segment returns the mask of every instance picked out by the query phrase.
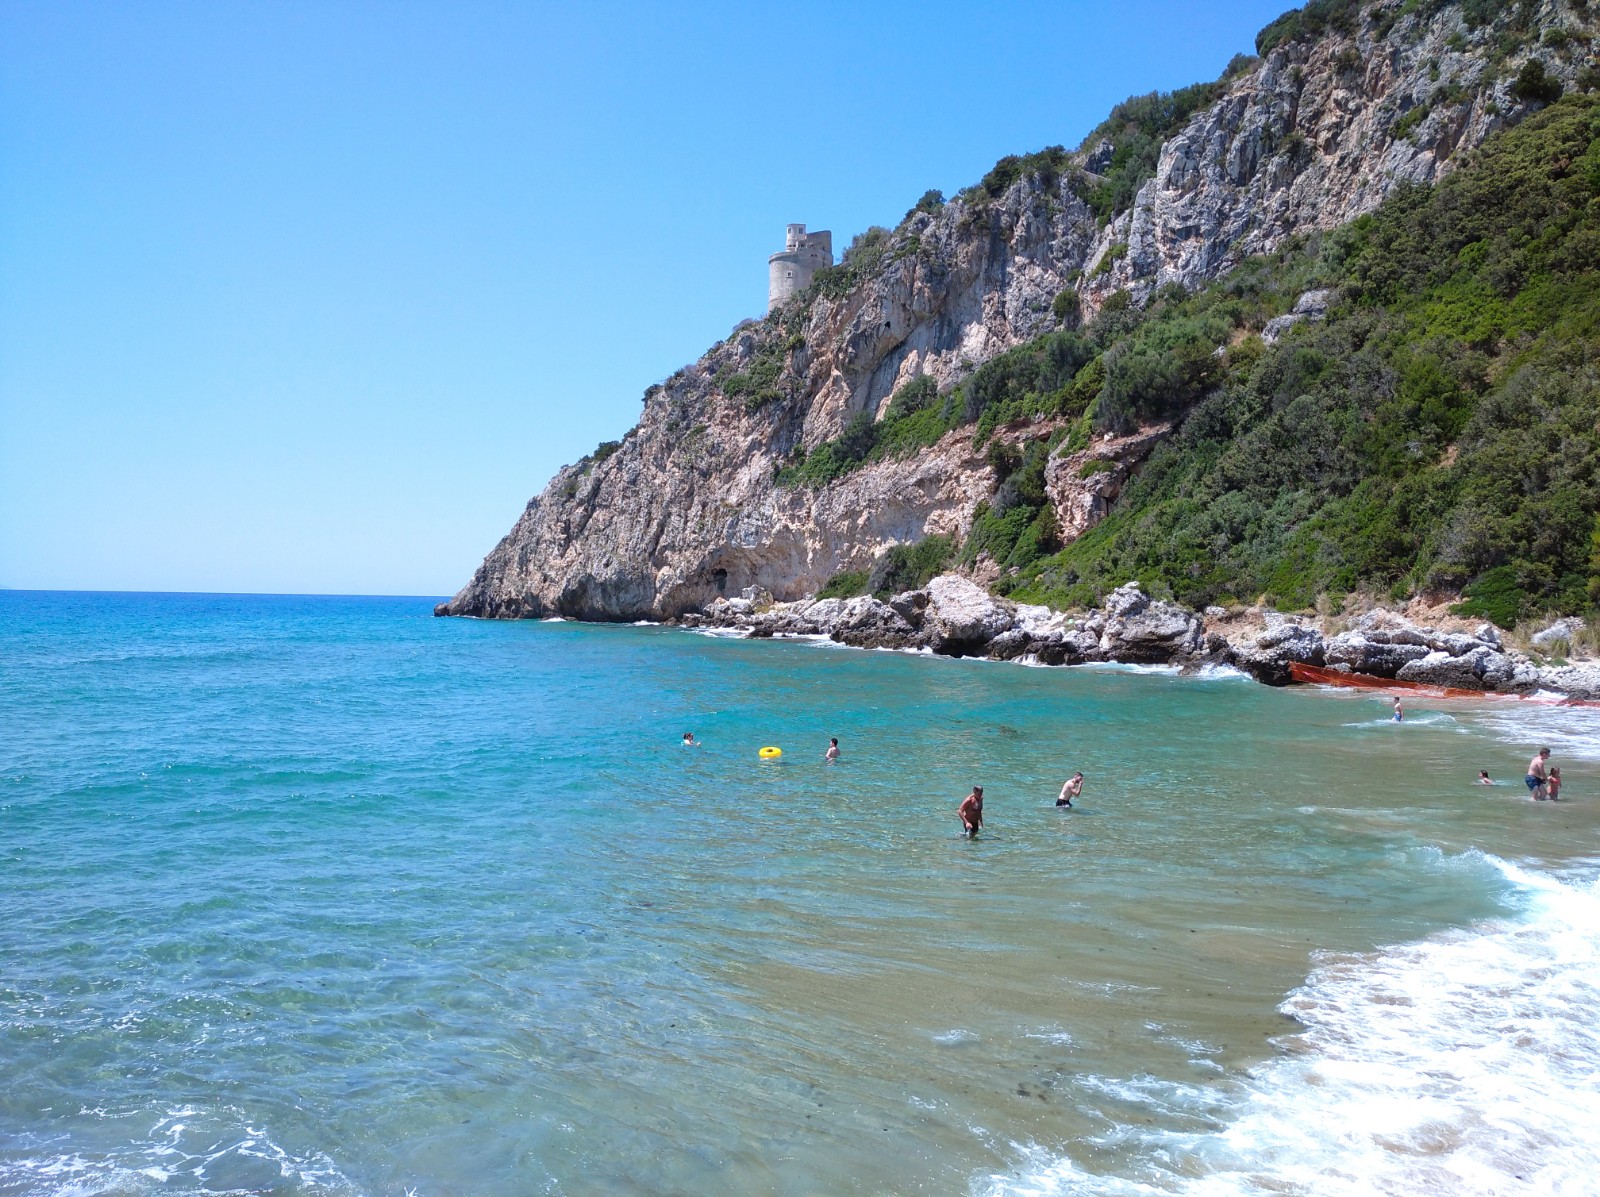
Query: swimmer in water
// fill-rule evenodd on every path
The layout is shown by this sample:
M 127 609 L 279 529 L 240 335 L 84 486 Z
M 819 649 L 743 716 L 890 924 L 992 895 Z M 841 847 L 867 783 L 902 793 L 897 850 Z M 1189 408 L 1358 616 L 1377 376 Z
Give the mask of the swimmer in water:
M 687 732 L 683 734 L 682 743 L 683 747 L 697 747 L 701 746 L 699 742 L 695 740 L 693 732 Z
M 1399 722 L 1403 721 L 1403 708 L 1401 698 L 1396 696 L 1392 699 L 1393 707 L 1393 721 Z
M 1078 771 L 1063 784 L 1055 804 L 1058 807 L 1072 807 L 1072 799 L 1080 796 L 1084 778 L 1082 772 Z
M 829 763 L 835 763 L 839 759 L 840 751 L 838 744 L 838 738 L 830 738 L 830 743 L 828 748 L 825 753 L 825 760 Z
M 983 790 L 981 786 L 974 786 L 972 791 L 963 801 L 956 812 L 963 823 L 965 835 L 969 838 L 975 837 L 983 824 Z
M 1547 763 L 1552 751 L 1547 747 L 1541 747 L 1536 755 L 1530 760 L 1525 782 L 1533 800 L 1544 800 L 1548 781 Z
M 1552 801 L 1558 801 L 1561 784 L 1560 767 L 1551 767 L 1546 785 L 1548 799 Z
M 1477 784 L 1484 785 L 1492 785 L 1494 784 L 1486 771 L 1481 770 L 1477 780 Z

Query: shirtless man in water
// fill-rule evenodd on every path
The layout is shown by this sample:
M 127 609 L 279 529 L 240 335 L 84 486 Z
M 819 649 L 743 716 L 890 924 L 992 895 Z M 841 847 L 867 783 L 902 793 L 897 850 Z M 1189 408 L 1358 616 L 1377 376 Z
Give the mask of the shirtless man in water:
M 1072 777 L 1065 782 L 1056 801 L 1056 807 L 1072 807 L 1072 799 L 1080 796 L 1084 778 L 1082 772 L 1078 771 L 1074 773 Z
M 963 801 L 958 809 L 957 813 L 964 826 L 965 834 L 969 837 L 975 837 L 982 825 L 983 819 L 983 791 L 981 786 L 975 786 L 972 791 Z
M 825 760 L 829 763 L 834 763 L 840 758 L 840 751 L 837 738 L 830 738 L 830 743 L 828 748 L 825 753 Z
M 1551 749 L 1542 746 L 1538 752 L 1530 761 L 1525 782 L 1534 800 L 1545 800 L 1548 777 L 1546 764 L 1551 754 Z

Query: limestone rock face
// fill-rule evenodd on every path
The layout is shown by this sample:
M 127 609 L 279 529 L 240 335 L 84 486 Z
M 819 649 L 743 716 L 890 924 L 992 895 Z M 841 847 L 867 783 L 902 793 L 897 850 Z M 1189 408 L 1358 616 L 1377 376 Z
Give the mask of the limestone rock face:
M 986 591 L 968 579 L 952 575 L 941 575 L 927 585 L 934 650 L 948 655 L 960 655 L 980 649 L 1001 634 L 1010 630 L 1015 622 L 1010 611 Z
M 1427 17 L 1412 13 L 1383 28 L 1396 6 L 1370 6 L 1354 34 L 1286 44 L 1271 51 L 1256 69 L 1238 77 L 1223 98 L 1164 143 L 1155 176 L 1141 190 L 1131 210 L 1111 223 L 1095 245 L 1094 263 L 1116 244 L 1127 251 L 1087 285 L 1086 307 L 1095 309 L 1107 294 L 1127 288 L 1139 299 L 1162 285 L 1213 277 L 1252 255 L 1271 251 L 1296 232 L 1332 228 L 1368 211 L 1402 182 L 1431 182 L 1447 171 L 1456 156 L 1529 110 L 1509 86 L 1523 60 L 1537 56 L 1551 75 L 1570 87 L 1580 60 L 1534 40 L 1503 67 L 1493 61 L 1494 30 L 1468 27 L 1457 4 Z M 1546 1 L 1536 11 L 1541 29 L 1572 24 L 1561 5 Z M 1427 114 L 1408 129 L 1401 119 L 1418 108 Z
M 780 467 L 838 434 L 858 412 L 881 417 L 899 386 L 928 375 L 943 393 L 994 355 L 1061 325 L 1053 301 L 1071 288 L 1086 319 L 1114 292 L 1127 290 L 1137 304 L 1164 284 L 1198 285 L 1306 230 L 1330 228 L 1370 210 L 1402 182 L 1435 180 L 1467 149 L 1529 110 L 1508 84 L 1526 57 L 1538 56 L 1551 76 L 1570 85 L 1584 59 L 1534 37 L 1501 62 L 1492 28 L 1467 29 L 1457 4 L 1383 25 L 1401 6 L 1368 5 L 1354 33 L 1283 45 L 1221 86 L 1219 97 L 1170 138 L 1132 206 L 1102 229 L 1082 197 L 1079 172 L 1109 169 L 1108 147 L 1095 146 L 1068 170 L 1022 176 L 997 196 L 976 188 L 933 212 L 915 212 L 884 237 L 843 289 L 804 297 L 736 332 L 647 393 L 642 417 L 616 448 L 560 470 L 441 614 L 617 620 L 677 617 L 752 588 L 784 603 L 811 595 L 838 572 L 868 570 L 887 549 L 938 534 L 964 536 L 997 479 L 965 429 L 903 459 L 873 462 L 821 487 L 777 484 Z M 1066 540 L 1104 517 L 1160 432 L 1051 461 L 1046 482 Z M 1533 34 L 1577 20 L 1566 5 L 1542 0 Z M 1313 319 L 1337 298 L 1308 292 L 1294 316 Z M 1049 429 L 999 429 L 1001 442 Z M 1427 119 L 1400 121 L 1425 104 Z
M 1481 649 L 1468 655 L 1454 656 L 1444 651 L 1431 651 L 1424 656 L 1401 666 L 1396 675 L 1398 679 L 1448 687 L 1479 689 L 1483 687 L 1483 676 L 1491 650 Z
M 1259 680 L 1271 685 L 1288 685 L 1292 679 L 1290 664 L 1298 663 L 1320 666 L 1325 663 L 1324 638 L 1321 631 L 1268 612 L 1267 627 L 1248 644 L 1235 646 L 1233 650 L 1233 663 Z
M 1530 637 L 1529 642 L 1533 648 L 1547 652 L 1570 642 L 1573 636 L 1585 626 L 1583 620 L 1569 617 L 1557 620 L 1539 632 Z
M 1105 600 L 1106 623 L 1098 646 L 1107 659 L 1137 663 L 1163 663 L 1178 657 L 1200 654 L 1205 644 L 1200 620 L 1193 612 L 1176 604 L 1151 599 L 1135 584 L 1131 583 L 1112 592 Z
M 1087 448 L 1077 452 L 1053 454 L 1046 466 L 1046 493 L 1055 509 L 1062 536 L 1069 541 L 1078 537 L 1105 517 L 1127 481 L 1160 441 L 1170 435 L 1173 425 L 1167 422 L 1145 427 L 1130 435 L 1118 437 L 1106 435 Z
M 1352 672 L 1385 678 L 1395 678 L 1404 665 L 1428 656 L 1430 651 L 1424 644 L 1399 644 L 1375 641 L 1358 631 L 1350 631 L 1334 637 L 1325 643 L 1325 657 L 1329 667 L 1343 667 Z

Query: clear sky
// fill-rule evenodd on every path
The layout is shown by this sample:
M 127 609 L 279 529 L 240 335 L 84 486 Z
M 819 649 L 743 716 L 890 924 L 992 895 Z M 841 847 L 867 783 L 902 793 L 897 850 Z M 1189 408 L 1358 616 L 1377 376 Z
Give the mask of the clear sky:
M 870 224 L 893 225 L 924 191 L 975 183 L 1000 155 L 1077 142 L 1125 95 L 1213 78 L 1289 0 L 838 4 L 567 4 L 329 0 L 194 4 L 0 0 L 0 587 L 441 594 L 455 591 L 553 472 L 634 423 L 643 391 L 765 307 L 766 262 L 790 220 L 832 230 L 837 248 Z

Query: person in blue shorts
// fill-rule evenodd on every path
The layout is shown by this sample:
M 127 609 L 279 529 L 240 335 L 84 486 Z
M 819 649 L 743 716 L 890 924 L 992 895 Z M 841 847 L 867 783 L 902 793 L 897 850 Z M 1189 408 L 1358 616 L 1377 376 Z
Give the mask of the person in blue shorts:
M 1525 782 L 1534 800 L 1545 800 L 1548 779 L 1547 763 L 1552 751 L 1547 747 L 1541 747 L 1538 752 L 1530 761 Z

